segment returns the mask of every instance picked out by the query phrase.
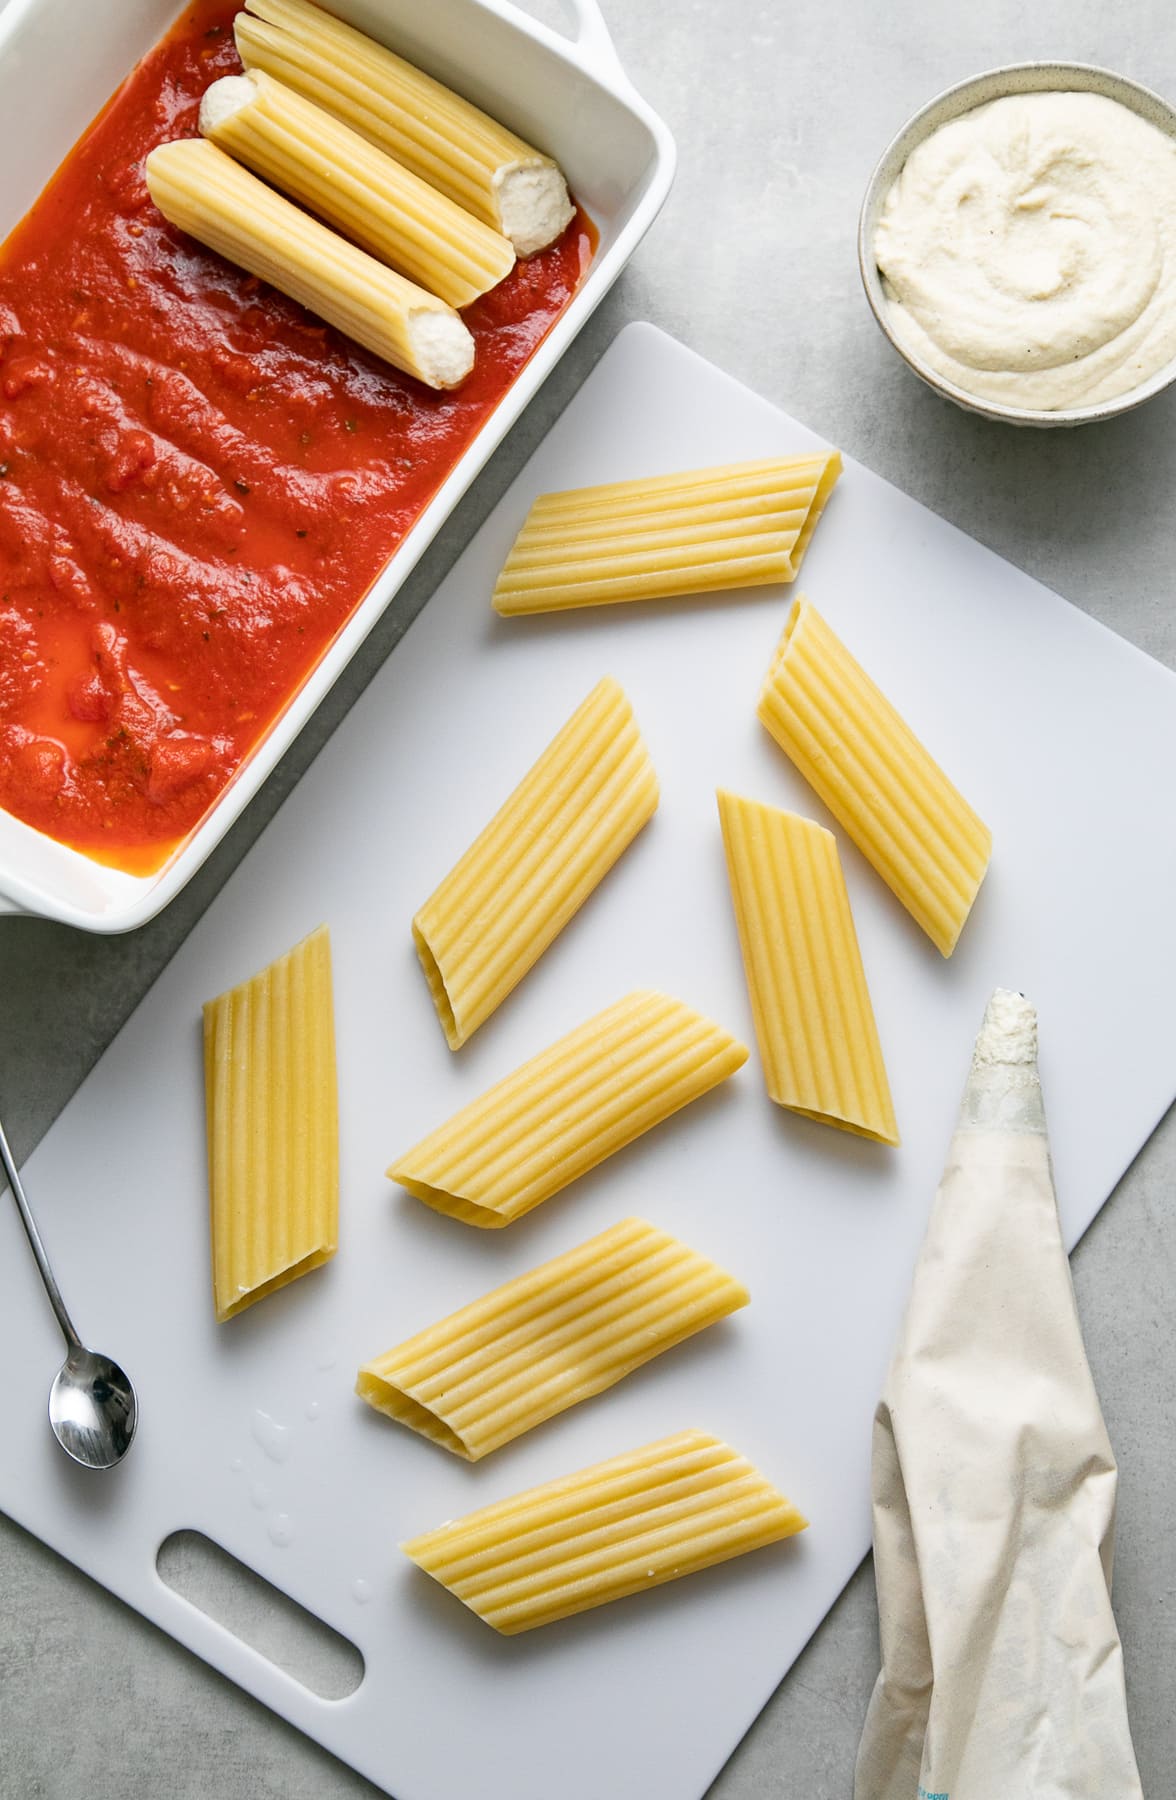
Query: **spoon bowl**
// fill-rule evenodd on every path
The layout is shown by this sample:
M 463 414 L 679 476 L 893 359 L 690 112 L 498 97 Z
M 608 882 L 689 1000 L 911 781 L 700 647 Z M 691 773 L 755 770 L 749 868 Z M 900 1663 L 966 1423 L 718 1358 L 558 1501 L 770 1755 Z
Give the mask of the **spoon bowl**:
M 109 1358 L 80 1346 L 72 1348 L 52 1385 L 49 1397 L 49 1416 L 52 1429 L 60 1445 L 75 1462 L 92 1469 L 110 1469 L 122 1459 L 134 1438 L 137 1421 L 137 1403 L 133 1386 L 121 1367 Z
M 133 1385 L 116 1362 L 84 1346 L 68 1313 L 27 1200 L 10 1146 L 0 1123 L 0 1161 L 49 1300 L 68 1347 L 67 1357 L 51 1387 L 48 1410 L 51 1427 L 61 1447 L 79 1466 L 106 1470 L 120 1462 L 133 1440 L 137 1422 L 137 1403 Z

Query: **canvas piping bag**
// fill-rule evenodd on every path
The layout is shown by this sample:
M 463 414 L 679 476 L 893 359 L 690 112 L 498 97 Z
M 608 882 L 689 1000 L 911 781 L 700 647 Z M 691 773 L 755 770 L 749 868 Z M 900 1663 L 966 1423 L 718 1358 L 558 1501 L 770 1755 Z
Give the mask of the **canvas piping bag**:
M 1122 1655 L 1110 1595 L 1117 1471 L 1084 1349 L 1057 1211 L 1037 1063 L 1036 1015 L 1023 996 L 997 989 L 988 1007 L 873 1431 L 872 1495 L 882 1666 L 869 1707 L 856 1765 L 855 1800 L 1143 1800 L 1126 1709 Z

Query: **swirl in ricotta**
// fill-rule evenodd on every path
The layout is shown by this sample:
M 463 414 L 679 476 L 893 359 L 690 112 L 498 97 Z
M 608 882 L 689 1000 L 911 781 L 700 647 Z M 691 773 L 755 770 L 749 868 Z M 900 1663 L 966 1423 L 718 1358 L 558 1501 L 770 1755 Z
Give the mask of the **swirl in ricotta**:
M 1134 390 L 1176 358 L 1176 141 L 1119 102 L 1092 93 L 1052 91 L 1008 96 L 986 103 L 939 128 L 912 152 L 883 204 L 874 244 L 894 335 L 905 350 L 976 398 L 1037 410 L 1060 410 L 1116 398 Z

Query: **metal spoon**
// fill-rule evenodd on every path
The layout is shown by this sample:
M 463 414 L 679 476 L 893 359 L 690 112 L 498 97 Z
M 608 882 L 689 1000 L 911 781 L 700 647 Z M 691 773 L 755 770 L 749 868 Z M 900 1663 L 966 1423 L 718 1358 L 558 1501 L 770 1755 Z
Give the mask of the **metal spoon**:
M 3 1128 L 0 1123 L 0 1158 L 49 1298 L 68 1347 L 68 1355 L 51 1388 L 48 1407 L 52 1431 L 67 1454 L 80 1465 L 96 1469 L 108 1469 L 120 1461 L 133 1441 L 137 1420 L 137 1403 L 134 1388 L 122 1368 L 110 1359 L 86 1348 L 79 1339 L 62 1299 L 28 1203 Z

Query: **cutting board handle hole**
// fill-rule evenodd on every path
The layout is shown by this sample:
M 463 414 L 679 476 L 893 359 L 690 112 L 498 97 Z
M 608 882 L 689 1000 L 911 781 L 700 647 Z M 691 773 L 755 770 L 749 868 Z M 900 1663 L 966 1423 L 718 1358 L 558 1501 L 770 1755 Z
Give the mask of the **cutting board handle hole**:
M 161 1580 L 182 1598 L 320 1698 L 339 1701 L 355 1693 L 365 1677 L 363 1655 L 355 1645 L 201 1532 L 184 1528 L 171 1534 L 158 1546 L 156 1568 Z

